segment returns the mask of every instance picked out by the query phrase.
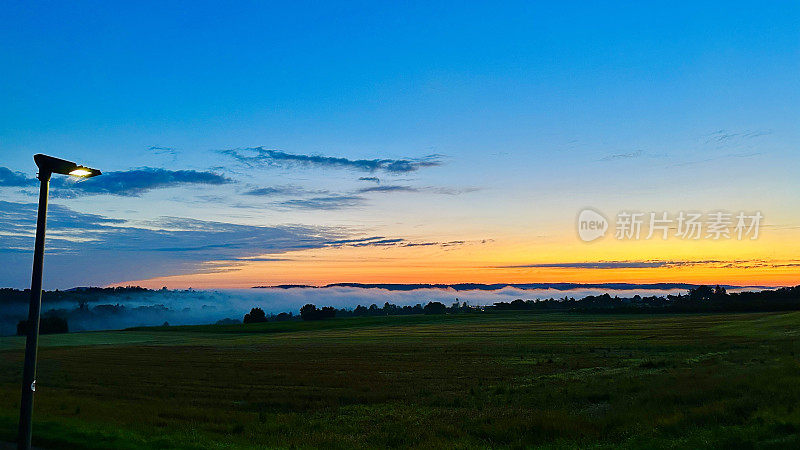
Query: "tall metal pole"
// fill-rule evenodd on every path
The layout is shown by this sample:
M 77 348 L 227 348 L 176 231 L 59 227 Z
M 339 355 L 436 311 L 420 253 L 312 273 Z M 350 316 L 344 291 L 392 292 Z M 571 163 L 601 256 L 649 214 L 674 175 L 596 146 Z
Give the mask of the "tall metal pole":
M 18 449 L 23 450 L 31 449 L 32 431 L 32 420 L 33 400 L 35 389 L 36 366 L 40 317 L 45 235 L 50 173 L 40 170 L 39 177 L 40 187 L 35 245 L 30 296 L 29 315 L 27 323 L 27 336 L 25 354 L 18 434 Z

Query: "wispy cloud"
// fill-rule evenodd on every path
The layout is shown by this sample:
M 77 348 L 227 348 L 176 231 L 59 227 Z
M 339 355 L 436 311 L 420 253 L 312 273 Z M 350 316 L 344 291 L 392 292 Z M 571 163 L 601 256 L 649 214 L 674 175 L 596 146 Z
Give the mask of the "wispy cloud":
M 611 161 L 625 159 L 632 159 L 642 157 L 643 153 L 640 149 L 635 151 L 626 153 L 620 153 L 608 155 L 600 159 L 600 161 Z
M 159 155 L 169 155 L 174 157 L 178 155 L 178 150 L 172 147 L 158 146 L 151 146 L 147 149 L 154 154 Z
M 252 262 L 271 262 L 288 261 L 292 261 L 292 258 L 267 257 L 244 257 L 240 258 L 235 258 L 228 261 Z
M 341 245 L 345 246 L 348 245 L 361 243 L 366 242 L 387 239 L 383 236 L 373 236 L 371 237 L 360 238 L 350 239 L 345 239 L 333 241 L 330 243 L 333 245 Z
M 362 247 L 373 246 L 386 247 L 390 246 L 401 247 L 422 247 L 433 246 L 450 247 L 475 243 L 480 244 L 484 244 L 493 240 L 469 241 L 460 240 L 450 241 L 432 241 L 416 242 L 403 238 L 389 238 L 382 236 L 374 236 L 374 237 L 355 239 L 341 240 L 332 243 L 333 245 L 347 247 Z
M 728 131 L 730 130 L 721 129 L 703 137 L 704 143 L 708 144 L 727 145 L 740 143 L 744 141 L 772 134 L 772 131 L 766 130 L 746 130 L 738 132 Z
M 358 180 L 361 181 L 367 181 L 371 182 L 380 183 L 380 179 L 377 177 L 359 177 Z
M 475 192 L 481 190 L 481 188 L 475 187 L 452 188 L 444 187 L 428 187 L 423 190 L 428 192 L 445 195 L 458 195 Z
M 368 172 L 383 171 L 389 173 L 407 173 L 416 171 L 422 168 L 438 166 L 442 164 L 441 155 L 429 155 L 419 158 L 395 159 L 350 159 L 342 157 L 337 157 L 318 155 L 293 154 L 271 149 L 266 149 L 262 147 L 220 150 L 220 153 L 231 157 L 243 164 L 251 167 L 266 166 L 298 166 L 332 168 L 342 168 Z
M 392 246 L 400 244 L 405 242 L 405 239 L 399 238 L 387 238 L 383 239 L 380 239 L 362 242 L 350 244 L 349 246 L 357 247 L 374 246 Z
M 378 192 L 382 193 L 397 192 L 419 192 L 420 189 L 414 187 L 402 185 L 383 185 L 379 186 L 375 186 L 366 188 L 362 188 L 357 191 L 360 193 L 365 193 Z
M 320 196 L 302 199 L 292 199 L 276 203 L 276 206 L 296 209 L 319 210 L 333 210 L 361 206 L 364 202 L 364 198 L 356 195 L 345 195 L 333 194 L 335 195 Z
M 736 132 L 722 129 L 700 137 L 697 142 L 697 147 L 683 157 L 683 159 L 675 162 L 667 167 L 674 167 L 693 166 L 728 159 L 737 159 L 752 158 L 765 154 L 764 146 L 755 139 L 770 135 L 773 131 L 765 130 L 755 131 L 747 130 Z
M 265 197 L 287 195 L 301 195 L 309 192 L 304 189 L 296 186 L 288 185 L 284 186 L 254 187 L 243 192 L 244 195 Z
M 67 198 L 85 195 L 112 195 L 133 197 L 141 195 L 151 190 L 192 184 L 219 185 L 233 183 L 231 179 L 217 173 L 207 171 L 185 170 L 172 170 L 145 167 L 126 171 L 105 172 L 102 176 L 81 180 L 75 180 L 62 177 L 54 178 L 51 183 L 54 188 L 51 193 L 53 196 Z
M 518 265 L 497 266 L 494 268 L 555 268 L 578 269 L 635 269 L 691 267 L 700 266 L 714 268 L 775 268 L 800 266 L 800 261 L 793 260 L 781 261 L 773 261 L 753 259 L 749 260 L 688 260 L 684 261 L 676 260 L 653 260 L 631 261 L 610 261 L 576 262 L 535 263 Z
M 364 194 L 415 193 L 428 193 L 448 195 L 456 195 L 477 190 L 476 188 L 457 189 L 437 187 L 416 187 L 404 185 L 379 185 L 358 189 L 350 194 L 330 194 L 323 191 L 313 191 L 297 192 L 298 196 L 304 193 L 323 194 L 308 198 L 301 198 L 282 201 L 273 204 L 279 207 L 287 208 L 321 210 L 331 210 L 355 207 L 363 205 L 366 201 Z M 276 195 L 283 192 L 274 191 L 270 188 L 266 188 L 263 192 L 258 188 L 252 195 Z
M 518 265 L 500 266 L 502 268 L 559 268 L 582 269 L 616 269 L 639 268 L 651 268 L 664 267 L 675 263 L 668 261 L 600 261 L 598 262 L 568 262 L 546 263 L 539 263 Z
M 428 186 L 422 187 L 416 187 L 405 185 L 382 185 L 363 188 L 356 191 L 359 193 L 384 193 L 407 192 L 417 192 L 447 195 L 458 195 L 476 191 L 479 189 L 474 187 L 462 188 L 457 188 L 435 187 Z

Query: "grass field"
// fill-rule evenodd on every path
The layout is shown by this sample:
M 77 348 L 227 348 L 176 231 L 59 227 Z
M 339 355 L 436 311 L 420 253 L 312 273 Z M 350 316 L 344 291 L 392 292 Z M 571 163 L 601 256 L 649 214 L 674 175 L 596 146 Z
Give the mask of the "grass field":
M 786 313 L 632 316 L 516 313 L 443 316 L 402 316 L 226 326 L 178 327 L 42 336 L 35 408 L 34 444 L 45 447 L 124 448 L 373 447 L 509 447 L 748 448 L 800 447 L 800 313 Z M 15 439 L 23 339 L 3 337 L 0 341 L 0 441 Z

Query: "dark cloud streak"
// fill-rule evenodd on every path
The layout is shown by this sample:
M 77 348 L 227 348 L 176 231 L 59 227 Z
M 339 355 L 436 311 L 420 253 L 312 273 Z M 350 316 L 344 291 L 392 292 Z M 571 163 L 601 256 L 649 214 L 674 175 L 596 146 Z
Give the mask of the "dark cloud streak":
M 5 167 L 0 167 L 0 187 L 23 187 L 32 186 L 39 182 L 34 178 L 28 178 L 23 172 L 13 171 Z
M 266 149 L 262 147 L 220 150 L 220 153 L 231 157 L 243 164 L 250 167 L 267 166 L 297 166 L 331 168 L 342 168 L 370 172 L 382 171 L 395 174 L 414 172 L 422 168 L 438 166 L 442 165 L 441 155 L 430 155 L 420 158 L 398 159 L 352 159 L 319 155 L 293 154 L 271 149 Z
M 200 272 L 217 268 L 223 261 L 272 260 L 290 251 L 339 246 L 338 242 L 352 237 L 351 232 L 342 228 L 295 225 L 255 226 L 182 218 L 166 217 L 151 222 L 133 223 L 124 220 L 77 212 L 59 204 L 52 204 L 49 211 L 46 278 L 50 286 L 68 287 L 86 284 L 104 284 L 123 281 Z M 0 272 L 0 286 L 23 286 L 29 281 L 30 257 L 32 251 L 36 216 L 36 204 L 0 201 L 0 252 L 5 262 Z
M 320 196 L 303 199 L 292 199 L 276 203 L 276 206 L 281 207 L 295 209 L 320 210 L 333 210 L 361 206 L 364 201 L 363 197 L 352 195 L 345 195 L 333 194 L 335 195 Z
M 414 242 L 404 238 L 379 236 L 359 237 L 348 228 L 298 225 L 257 226 L 175 217 L 162 217 L 156 220 L 131 222 L 126 220 L 78 212 L 54 202 L 49 209 L 46 278 L 49 288 L 91 284 L 98 285 L 164 276 L 234 269 L 249 261 L 284 261 L 286 253 L 301 250 L 348 247 L 405 247 L 438 246 L 443 248 L 471 243 L 466 241 Z M 36 204 L 0 201 L 0 250 L 4 263 L 0 271 L 0 286 L 24 287 L 29 280 L 36 216 Z
M 185 185 L 199 184 L 206 185 L 220 185 L 234 183 L 231 179 L 213 172 L 190 170 L 171 170 L 156 168 L 145 167 L 126 171 L 107 172 L 98 177 L 82 180 L 61 177 L 52 179 L 51 184 L 54 189 L 50 193 L 56 197 L 70 198 L 85 195 L 110 195 L 136 197 L 155 189 L 167 188 Z
M 271 186 L 269 187 L 254 187 L 242 193 L 245 195 L 266 197 L 270 196 L 293 195 L 300 195 L 306 193 L 304 189 L 294 186 Z
M 383 185 L 379 186 L 375 186 L 366 188 L 362 188 L 357 191 L 360 193 L 365 193 L 378 192 L 382 193 L 397 192 L 419 192 L 419 189 L 410 186 L 398 185 Z
M 766 267 L 774 268 L 777 267 L 790 267 L 794 265 L 794 262 L 790 262 L 781 264 L 759 260 L 733 260 L 729 261 L 719 260 L 706 260 L 686 261 L 664 260 L 650 260 L 646 261 L 611 261 L 577 262 L 537 263 L 530 264 L 501 266 L 495 268 L 555 268 L 578 269 L 636 269 L 688 267 L 700 266 L 717 267 L 736 267 L 743 268 Z

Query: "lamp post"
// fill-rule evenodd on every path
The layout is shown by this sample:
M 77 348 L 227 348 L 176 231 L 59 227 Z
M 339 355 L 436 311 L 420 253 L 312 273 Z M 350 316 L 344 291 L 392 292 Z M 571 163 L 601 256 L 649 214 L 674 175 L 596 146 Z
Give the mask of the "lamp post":
M 38 178 L 40 182 L 39 200 L 30 297 L 29 314 L 26 326 L 27 337 L 26 342 L 18 436 L 18 448 L 22 450 L 30 450 L 32 435 L 32 420 L 33 398 L 35 390 L 35 380 L 40 318 L 42 280 L 45 236 L 47 208 L 50 178 L 53 173 L 85 178 L 101 175 L 101 171 L 77 165 L 76 163 L 40 154 L 35 154 L 34 159 L 39 169 Z

